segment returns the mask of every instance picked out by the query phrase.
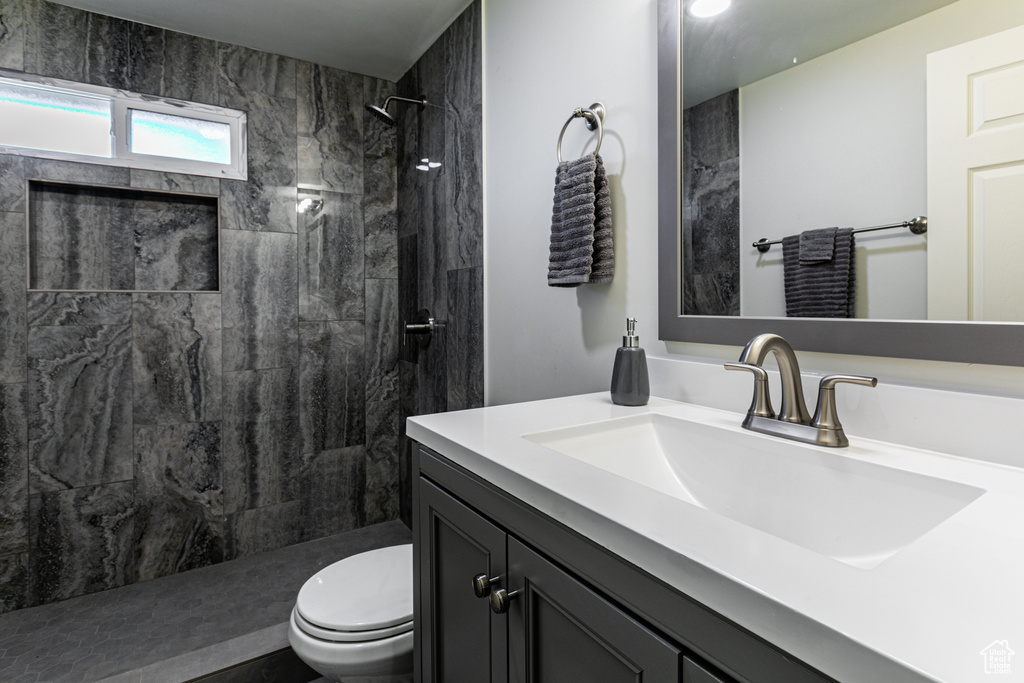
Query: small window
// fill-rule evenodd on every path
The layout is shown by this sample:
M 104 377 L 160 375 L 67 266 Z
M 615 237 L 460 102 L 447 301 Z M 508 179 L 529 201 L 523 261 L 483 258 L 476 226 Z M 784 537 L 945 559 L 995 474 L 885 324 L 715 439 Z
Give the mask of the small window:
M 0 145 L 107 158 L 112 157 L 112 103 L 110 98 L 92 96 L 54 88 L 43 88 L 0 81 L 0 140 Z
M 0 153 L 238 179 L 246 179 L 245 112 L 207 105 L 140 95 L 103 87 L 0 71 Z

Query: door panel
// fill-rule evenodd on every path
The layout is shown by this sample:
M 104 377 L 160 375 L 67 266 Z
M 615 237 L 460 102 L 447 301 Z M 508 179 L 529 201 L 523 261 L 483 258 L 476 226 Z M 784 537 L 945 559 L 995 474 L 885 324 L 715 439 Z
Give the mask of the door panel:
M 546 560 L 513 537 L 508 537 L 509 591 L 518 590 L 509 607 L 509 681 L 516 683 L 564 683 L 568 681 L 584 681 L 591 683 L 678 683 L 680 679 L 681 655 L 678 649 Z
M 420 563 L 419 574 L 423 632 L 420 636 L 423 681 L 437 683 L 481 682 L 504 683 L 507 677 L 507 621 L 504 615 L 493 614 L 486 599 L 477 598 L 472 581 L 477 574 L 485 573 L 490 577 L 504 577 L 506 572 L 506 536 L 503 531 L 425 480 L 420 480 Z

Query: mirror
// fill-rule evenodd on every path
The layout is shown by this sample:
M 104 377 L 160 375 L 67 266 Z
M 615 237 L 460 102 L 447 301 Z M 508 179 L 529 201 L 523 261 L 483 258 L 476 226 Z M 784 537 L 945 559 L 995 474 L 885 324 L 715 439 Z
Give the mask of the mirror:
M 903 229 L 856 235 L 853 320 L 786 317 L 781 245 L 761 254 L 751 244 L 763 237 L 773 241 L 814 228 L 834 226 L 856 228 L 900 222 L 930 212 L 927 162 L 930 124 L 926 104 L 927 55 L 1024 24 L 1024 0 L 993 3 L 980 0 L 847 0 L 841 3 L 796 0 L 768 3 L 733 0 L 734 21 L 716 24 L 682 15 L 680 0 L 659 0 L 659 252 L 661 337 L 666 340 L 742 344 L 756 333 L 772 330 L 786 336 L 796 348 L 829 352 L 1024 365 L 1024 328 L 1020 324 L 936 321 L 970 320 L 971 296 L 988 284 L 989 294 L 1024 289 L 1018 268 L 1005 258 L 1001 269 L 1017 282 L 1010 286 L 968 280 L 984 268 L 977 249 L 961 248 L 967 233 L 950 237 L 952 220 L 940 224 L 930 215 L 927 236 Z M 1009 103 L 990 85 L 980 127 L 1022 123 L 1006 107 L 1019 107 L 1024 76 L 1000 70 L 1004 82 L 1011 83 Z M 989 188 L 1008 187 L 1010 226 L 1000 239 L 1019 240 L 1021 173 L 1011 178 L 988 179 Z M 727 212 L 724 232 L 700 232 L 700 221 Z M 705 105 L 712 116 L 693 115 L 686 134 L 681 122 Z M 962 310 L 937 310 L 931 302 L 954 301 Z M 992 315 L 988 318 L 1017 321 L 1024 318 Z M 990 256 L 1010 250 L 988 246 Z M 951 266 L 932 261 L 955 256 Z M 743 19 L 745 9 L 764 14 Z M 944 240 L 959 248 L 935 247 Z M 697 191 L 685 197 L 681 186 Z M 798 39 L 785 37 L 795 28 Z

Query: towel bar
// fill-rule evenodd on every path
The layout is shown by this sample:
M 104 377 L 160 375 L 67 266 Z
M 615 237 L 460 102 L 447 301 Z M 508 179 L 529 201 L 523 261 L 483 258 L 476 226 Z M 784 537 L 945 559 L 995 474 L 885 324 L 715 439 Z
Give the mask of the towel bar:
M 569 124 L 576 118 L 584 118 L 587 128 L 592 131 L 596 128 L 598 131 L 598 140 L 595 155 L 599 152 L 603 138 L 603 123 L 606 113 L 603 103 L 595 102 L 588 108 L 577 108 L 563 126 L 559 136 L 556 153 L 558 161 L 562 163 L 561 150 L 562 139 Z
M 927 232 L 927 225 L 928 219 L 924 216 L 918 216 L 910 220 L 898 223 L 870 227 L 852 230 L 854 234 L 858 233 L 897 228 L 909 228 L 913 234 L 923 234 Z M 782 240 L 767 241 L 767 238 L 762 238 L 751 245 L 757 249 L 759 253 L 765 253 L 769 251 L 772 245 L 781 244 Z

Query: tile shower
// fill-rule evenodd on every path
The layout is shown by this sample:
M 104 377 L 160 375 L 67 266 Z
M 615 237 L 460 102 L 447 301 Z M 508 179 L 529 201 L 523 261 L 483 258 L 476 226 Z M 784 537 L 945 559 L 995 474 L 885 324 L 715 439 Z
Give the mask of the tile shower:
M 35 0 L 0 0 L 0 68 L 241 109 L 248 113 L 248 181 L 236 181 L 0 155 L 0 613 L 197 568 L 396 518 L 407 509 L 408 447 L 400 447 L 400 417 L 482 404 L 482 233 L 480 173 L 480 6 L 473 3 L 398 84 Z M 438 342 L 417 353 L 402 344 L 400 325 L 422 306 L 449 323 Z M 401 111 L 397 129 L 364 115 L 363 104 L 417 90 L 439 106 Z M 421 156 L 444 164 L 431 174 L 414 169 Z M 308 196 L 320 205 L 300 214 L 295 203 Z

